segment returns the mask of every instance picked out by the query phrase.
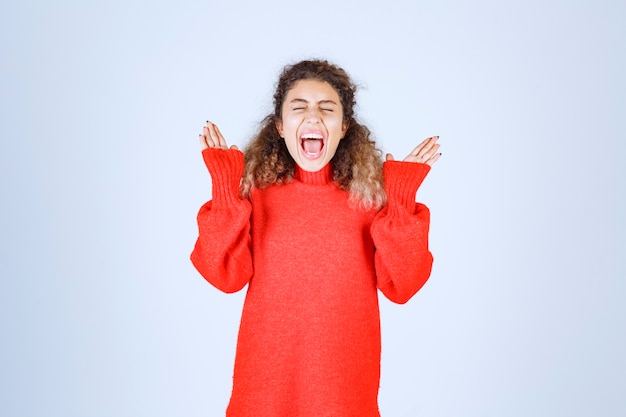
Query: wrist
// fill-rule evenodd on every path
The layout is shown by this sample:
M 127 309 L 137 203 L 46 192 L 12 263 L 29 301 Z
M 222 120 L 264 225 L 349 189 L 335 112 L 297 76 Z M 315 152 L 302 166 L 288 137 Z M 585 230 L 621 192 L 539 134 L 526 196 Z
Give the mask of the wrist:
M 418 189 L 430 170 L 430 166 L 423 163 L 399 161 L 386 161 L 383 165 L 383 173 L 385 188 L 388 197 L 389 205 L 394 204 L 412 209 L 414 208 L 415 198 Z

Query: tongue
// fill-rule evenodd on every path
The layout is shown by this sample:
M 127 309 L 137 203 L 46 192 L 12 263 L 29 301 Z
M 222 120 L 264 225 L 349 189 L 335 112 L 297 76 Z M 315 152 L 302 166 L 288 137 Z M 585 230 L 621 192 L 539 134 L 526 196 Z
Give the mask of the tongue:
M 306 152 L 310 154 L 316 154 L 320 152 L 322 148 L 323 142 L 322 140 L 316 139 L 305 139 L 303 142 L 303 147 L 305 151 Z

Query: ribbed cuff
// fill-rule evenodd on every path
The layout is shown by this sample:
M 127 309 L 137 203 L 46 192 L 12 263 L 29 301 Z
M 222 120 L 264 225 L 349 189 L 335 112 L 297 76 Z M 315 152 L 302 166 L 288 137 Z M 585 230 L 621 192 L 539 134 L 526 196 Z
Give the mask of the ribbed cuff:
M 202 156 L 212 178 L 212 198 L 214 207 L 229 203 L 234 199 L 239 199 L 239 190 L 244 168 L 244 156 L 241 151 L 232 149 L 226 150 L 218 148 L 208 148 L 202 151 Z
M 418 189 L 431 168 L 428 164 L 411 162 L 397 161 L 386 161 L 383 165 L 383 173 L 385 188 L 388 199 L 388 205 L 391 209 L 396 208 L 406 208 L 412 212 L 415 207 L 415 197 Z

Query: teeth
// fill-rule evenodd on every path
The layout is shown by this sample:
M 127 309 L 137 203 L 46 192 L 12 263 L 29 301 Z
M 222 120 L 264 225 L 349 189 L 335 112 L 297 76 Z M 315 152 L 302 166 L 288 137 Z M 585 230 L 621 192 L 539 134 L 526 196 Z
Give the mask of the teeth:
M 300 137 L 303 139 L 323 139 L 322 135 L 315 133 L 307 133 L 303 135 Z

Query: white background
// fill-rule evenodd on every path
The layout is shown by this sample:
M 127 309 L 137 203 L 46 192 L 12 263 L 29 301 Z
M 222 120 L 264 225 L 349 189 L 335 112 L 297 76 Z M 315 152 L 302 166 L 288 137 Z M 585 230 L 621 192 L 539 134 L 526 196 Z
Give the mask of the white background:
M 626 416 L 626 345 L 624 192 L 625 188 L 626 7 L 621 1 L 315 1 L 65 1 L 3 0 L 0 9 L 0 201 L 0 413 L 4 416 L 222 416 L 229 397 L 236 335 L 244 294 L 222 295 L 202 279 L 188 260 L 196 235 L 195 213 L 210 196 L 210 179 L 200 158 L 197 136 L 205 120 L 217 122 L 230 142 L 243 147 L 271 107 L 271 95 L 281 67 L 309 56 L 327 58 L 345 68 L 360 86 L 358 115 L 372 129 L 381 148 L 400 159 L 425 137 L 440 134 L 443 154 L 417 195 L 432 211 L 431 248 L 436 260 L 430 282 L 407 304 L 400 307 L 382 299 L 383 355 L 380 405 L 382 416 Z

